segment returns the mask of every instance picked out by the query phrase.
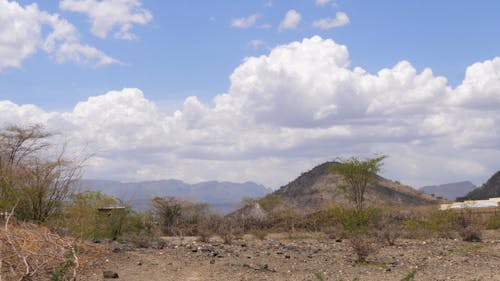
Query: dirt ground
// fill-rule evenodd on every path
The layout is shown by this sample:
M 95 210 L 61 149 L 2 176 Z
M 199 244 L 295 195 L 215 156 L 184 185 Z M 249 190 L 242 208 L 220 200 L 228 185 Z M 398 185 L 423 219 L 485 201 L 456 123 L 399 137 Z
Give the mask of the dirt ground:
M 170 280 L 284 280 L 290 281 L 297 280 L 350 280 L 427 280 L 500 280 L 500 232 L 487 232 L 482 242 L 466 242 L 448 239 L 414 240 L 398 240 L 394 246 L 384 246 L 375 254 L 368 257 L 368 262 L 361 264 L 354 262 L 355 258 L 347 240 L 339 241 L 332 239 L 313 237 L 299 234 L 289 235 L 269 235 L 264 241 L 248 236 L 229 245 L 225 245 L 214 239 L 209 243 L 197 242 L 193 237 L 184 239 L 165 237 L 166 244 L 163 249 L 136 249 L 126 250 L 117 245 L 113 246 L 104 263 L 98 266 L 87 276 L 81 277 L 84 281 L 103 280 L 103 270 L 110 270 L 119 274 L 119 280 L 141 281 Z M 414 279 L 409 278 L 414 272 Z

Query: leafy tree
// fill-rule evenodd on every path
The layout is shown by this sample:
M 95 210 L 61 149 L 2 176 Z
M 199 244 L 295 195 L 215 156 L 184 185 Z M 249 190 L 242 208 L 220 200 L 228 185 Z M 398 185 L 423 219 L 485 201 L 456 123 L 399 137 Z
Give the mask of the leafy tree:
M 372 183 L 376 178 L 377 173 L 381 170 L 382 162 L 387 156 L 378 156 L 373 158 L 369 158 L 362 160 L 356 157 L 346 158 L 348 159 L 339 158 L 338 163 L 333 164 L 331 167 L 331 171 L 342 176 L 346 184 L 340 186 L 344 191 L 347 197 L 354 205 L 355 211 L 360 214 L 363 211 L 365 198 L 364 197 L 368 184 Z

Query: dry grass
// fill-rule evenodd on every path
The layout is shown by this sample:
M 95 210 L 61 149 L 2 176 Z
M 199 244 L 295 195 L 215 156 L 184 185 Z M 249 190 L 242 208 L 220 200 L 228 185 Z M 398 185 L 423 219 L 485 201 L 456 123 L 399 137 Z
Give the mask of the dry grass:
M 9 216 L 0 228 L 0 281 L 7 280 L 75 280 L 80 273 L 87 270 L 103 256 L 104 250 L 92 245 L 79 242 L 73 239 L 61 237 L 44 227 L 28 223 L 21 223 L 11 222 Z

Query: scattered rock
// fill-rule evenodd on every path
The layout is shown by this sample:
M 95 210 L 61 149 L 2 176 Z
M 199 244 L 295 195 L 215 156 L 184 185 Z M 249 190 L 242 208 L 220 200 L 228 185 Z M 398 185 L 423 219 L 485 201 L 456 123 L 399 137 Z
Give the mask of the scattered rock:
M 113 271 L 103 271 L 103 277 L 106 279 L 118 279 L 119 277 L 118 273 L 117 273 Z

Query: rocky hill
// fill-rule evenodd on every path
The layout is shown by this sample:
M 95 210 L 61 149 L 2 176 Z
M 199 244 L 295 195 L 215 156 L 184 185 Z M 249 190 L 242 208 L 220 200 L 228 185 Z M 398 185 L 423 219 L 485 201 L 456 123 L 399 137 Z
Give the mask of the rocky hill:
M 458 201 L 471 200 L 479 200 L 491 198 L 496 197 L 500 197 L 500 171 L 498 171 L 484 184 L 481 187 L 477 188 L 470 192 L 465 196 L 457 199 Z
M 288 204 L 306 211 L 313 211 L 335 202 L 346 203 L 348 202 L 339 186 L 343 184 L 343 180 L 341 176 L 330 173 L 330 166 L 339 163 L 331 162 L 326 162 L 303 174 L 293 181 L 277 190 L 272 194 L 276 195 Z M 375 184 L 368 185 L 365 196 L 367 202 L 376 202 L 380 204 L 392 205 L 396 204 L 405 205 L 419 205 L 440 203 L 442 201 L 428 194 L 416 190 L 408 186 L 378 176 Z
M 438 196 L 440 196 L 447 200 L 454 201 L 456 200 L 456 198 L 465 196 L 467 193 L 475 189 L 477 187 L 469 181 L 461 181 L 463 182 L 458 182 L 439 185 L 425 186 L 419 189 L 421 191 Z

